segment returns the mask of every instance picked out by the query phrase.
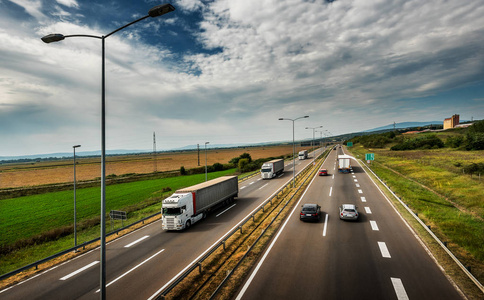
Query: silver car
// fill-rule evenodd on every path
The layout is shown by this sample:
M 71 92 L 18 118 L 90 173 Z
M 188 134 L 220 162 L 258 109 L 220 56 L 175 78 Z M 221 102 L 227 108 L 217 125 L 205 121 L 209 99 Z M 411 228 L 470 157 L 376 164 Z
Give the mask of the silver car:
M 357 220 L 359 216 L 358 211 L 357 213 L 357 208 L 355 205 L 351 204 L 344 204 L 340 206 L 339 205 L 339 210 L 340 216 L 339 214 L 340 219 L 345 220 Z

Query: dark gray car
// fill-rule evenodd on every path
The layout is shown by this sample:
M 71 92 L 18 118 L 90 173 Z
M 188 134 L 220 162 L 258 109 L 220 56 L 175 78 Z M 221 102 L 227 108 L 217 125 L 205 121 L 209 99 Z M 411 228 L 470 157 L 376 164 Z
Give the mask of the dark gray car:
M 304 204 L 300 213 L 300 220 L 305 221 L 316 221 L 316 222 L 320 221 L 321 217 L 321 208 L 319 205 L 315 204 Z

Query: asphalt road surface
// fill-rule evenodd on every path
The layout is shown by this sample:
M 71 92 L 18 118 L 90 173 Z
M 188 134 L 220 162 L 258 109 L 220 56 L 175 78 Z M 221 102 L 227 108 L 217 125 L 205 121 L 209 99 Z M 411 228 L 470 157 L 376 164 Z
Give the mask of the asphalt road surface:
M 162 230 L 160 220 L 132 233 L 107 244 L 106 250 L 106 299 L 149 299 L 155 296 L 180 273 L 217 242 L 256 208 L 282 186 L 292 179 L 292 163 L 286 162 L 285 173 L 279 177 L 269 180 L 260 180 L 260 175 L 239 184 L 239 196 L 234 205 L 222 208 L 212 213 L 204 220 L 181 232 L 168 232 Z M 0 299 L 99 299 L 100 271 L 99 256 L 99 249 L 96 249 L 4 290 L 0 291 Z M 309 159 L 301 161 L 296 159 L 296 172 L 312 162 L 312 155 Z
M 338 173 L 336 162 L 336 152 L 343 151 L 339 148 L 331 154 L 322 166 L 328 169 L 329 176 L 316 176 L 300 201 L 279 231 L 237 295 L 237 299 L 442 299 L 464 299 L 455 288 L 406 224 L 360 166 L 352 159 L 354 173 L 346 174 Z M 318 203 L 323 213 L 321 221 L 316 223 L 306 223 L 299 220 L 300 209 L 303 203 Z M 338 206 L 344 203 L 356 204 L 360 215 L 358 222 L 340 220 Z

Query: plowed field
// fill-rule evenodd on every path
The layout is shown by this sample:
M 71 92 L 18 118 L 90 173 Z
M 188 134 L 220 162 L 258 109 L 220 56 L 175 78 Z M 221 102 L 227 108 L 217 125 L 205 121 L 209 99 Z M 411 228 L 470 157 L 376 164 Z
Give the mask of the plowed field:
M 187 169 L 196 167 L 205 165 L 205 151 L 201 147 L 199 157 L 197 151 L 173 152 L 150 154 L 115 156 L 107 156 L 106 161 L 106 172 L 108 176 L 112 174 L 119 175 L 134 173 L 140 174 L 161 171 L 179 170 L 182 165 Z M 0 165 L 0 188 L 13 188 L 60 183 L 73 182 L 73 159 L 68 159 L 49 162 L 45 161 L 19 164 L 6 164 Z M 292 154 L 292 145 L 255 147 L 224 149 L 207 149 L 207 164 L 212 165 L 217 162 L 223 164 L 245 152 L 249 153 L 253 159 L 272 157 Z M 78 181 L 90 180 L 101 177 L 100 158 L 85 158 L 76 156 L 76 177 Z M 300 150 L 297 146 L 296 153 Z

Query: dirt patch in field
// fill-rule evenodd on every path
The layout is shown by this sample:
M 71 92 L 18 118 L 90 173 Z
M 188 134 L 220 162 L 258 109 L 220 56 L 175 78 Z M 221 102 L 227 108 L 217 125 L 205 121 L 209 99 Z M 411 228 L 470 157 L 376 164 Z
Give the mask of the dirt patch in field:
M 205 165 L 205 151 L 201 147 L 199 155 L 197 151 L 158 153 L 156 155 L 148 154 L 117 156 L 107 156 L 106 161 L 106 175 L 121 175 L 133 173 L 142 174 L 163 171 L 179 170 L 182 165 L 187 169 Z M 49 184 L 73 182 L 73 162 L 71 158 L 58 161 L 0 165 L 0 188 L 14 188 Z M 273 157 L 292 154 L 292 145 L 254 147 L 223 149 L 207 149 L 207 164 L 212 165 L 216 163 L 228 163 L 232 158 L 237 157 L 246 151 L 254 159 Z M 90 158 L 76 157 L 76 180 L 83 181 L 99 178 L 101 173 L 100 158 Z

